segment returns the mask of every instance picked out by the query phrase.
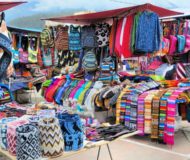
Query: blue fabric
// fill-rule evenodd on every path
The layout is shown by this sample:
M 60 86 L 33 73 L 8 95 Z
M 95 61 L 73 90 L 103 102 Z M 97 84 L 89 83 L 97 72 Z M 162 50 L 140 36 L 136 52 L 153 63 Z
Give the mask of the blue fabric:
M 161 27 L 159 22 L 159 18 L 157 14 L 156 13 L 144 11 L 140 16 L 139 19 L 139 21 L 136 32 L 136 41 L 135 50 L 137 51 L 149 53 L 156 51 L 158 51 L 160 47 L 161 37 Z
M 74 99 L 77 99 L 77 101 L 81 93 L 85 88 L 88 83 L 89 82 L 87 82 L 83 84 L 75 94 Z
M 84 50 L 81 50 L 79 57 L 78 67 L 77 67 L 76 71 L 80 71 L 82 67 L 82 60 L 84 56 Z
M 4 84 L 0 84 L 0 88 L 5 88 L 9 93 L 10 97 L 13 102 L 14 98 L 11 91 L 10 90 L 8 86 Z
M 163 76 L 165 72 L 166 69 L 168 68 L 169 64 L 165 63 L 163 64 L 158 68 L 155 70 L 155 74 L 158 75 Z
M 58 117 L 62 132 L 65 144 L 65 151 L 74 151 L 78 150 L 83 147 L 84 133 L 81 120 L 79 116 L 75 114 L 71 115 L 66 113 L 64 114 L 58 114 L 57 117 Z
M 5 78 L 6 78 L 6 71 L 8 67 L 11 62 L 12 58 L 12 55 L 11 42 L 4 34 L 0 33 L 0 48 L 2 48 L 4 52 L 1 58 L 0 59 L 0 81 Z
M 79 27 L 74 27 L 72 24 L 70 27 L 69 42 L 69 50 L 73 51 L 77 51 L 81 50 L 81 38 L 80 40 L 81 36 L 79 31 Z
M 11 84 L 10 90 L 13 92 L 20 89 L 24 88 L 28 88 L 28 82 L 15 82 Z
M 55 96 L 55 101 L 56 103 L 61 105 L 63 103 L 62 100 L 63 95 L 65 91 L 69 86 L 71 82 L 71 81 L 70 77 L 67 77 L 66 83 L 60 88 L 59 89 Z

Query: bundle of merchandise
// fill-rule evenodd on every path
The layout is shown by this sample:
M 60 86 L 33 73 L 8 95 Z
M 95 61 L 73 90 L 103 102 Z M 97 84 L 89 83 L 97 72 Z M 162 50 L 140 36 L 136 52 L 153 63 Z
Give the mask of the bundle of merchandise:
M 126 124 L 125 125 L 131 128 L 137 129 L 141 131 L 141 135 L 147 134 L 151 134 L 151 138 L 160 142 L 172 145 L 174 144 L 175 119 L 179 113 L 177 112 L 176 108 L 185 103 L 186 105 L 181 106 L 180 108 L 183 108 L 183 116 L 185 114 L 186 119 L 189 121 L 189 95 L 190 87 L 182 87 L 162 88 L 158 89 L 158 84 L 150 82 L 147 83 L 141 83 L 132 87 L 126 86 L 120 94 L 117 100 L 116 109 L 116 123 Z
M 4 118 L 0 120 L 0 145 L 3 150 L 8 150 L 11 155 L 16 156 L 18 160 L 29 159 L 36 160 L 34 159 L 39 159 L 43 157 L 57 157 L 62 155 L 66 151 L 75 151 L 81 149 L 83 145 L 85 133 L 82 121 L 78 115 L 72 115 L 65 113 L 64 114 L 60 113 L 56 115 L 54 110 L 40 110 L 36 116 L 24 116 L 20 118 L 14 117 Z

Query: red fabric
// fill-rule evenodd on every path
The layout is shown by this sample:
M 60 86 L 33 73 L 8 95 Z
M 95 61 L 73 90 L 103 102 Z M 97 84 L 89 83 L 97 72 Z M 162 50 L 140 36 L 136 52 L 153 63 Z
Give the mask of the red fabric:
M 132 25 L 133 27 L 134 14 L 127 17 L 127 19 L 126 24 L 124 30 L 123 42 L 121 48 L 121 52 L 125 58 L 133 57 L 132 56 L 132 54 L 134 53 L 132 53 L 130 45 L 131 35 Z
M 115 52 L 117 56 L 117 57 L 121 57 L 121 49 L 120 40 L 121 32 L 122 28 L 123 18 L 118 21 L 118 22 L 116 34 L 115 47 Z
M 107 19 L 111 19 L 115 17 L 121 17 L 125 16 L 124 14 L 130 11 L 137 12 L 142 11 L 147 9 L 152 11 L 158 14 L 160 16 L 158 17 L 172 16 L 182 14 L 184 13 L 182 13 L 170 10 L 160 7 L 150 4 L 146 3 L 148 4 L 146 4 L 135 6 L 124 8 L 117 9 L 104 11 L 100 12 L 92 13 L 77 15 L 60 17 L 45 19 L 43 20 L 48 20 L 60 22 L 69 23 L 74 23 L 78 24 L 91 23 L 104 20 Z
M 27 3 L 25 2 L 14 2 L 8 1 L 10 2 L 0 2 L 0 12 L 2 12 L 6 10 L 21 4 L 23 3 Z

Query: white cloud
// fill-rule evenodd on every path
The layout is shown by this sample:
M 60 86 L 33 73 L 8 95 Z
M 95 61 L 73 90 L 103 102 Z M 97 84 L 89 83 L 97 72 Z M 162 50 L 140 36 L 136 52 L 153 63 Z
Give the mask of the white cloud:
M 78 8 L 83 8 L 89 10 L 101 10 L 117 8 L 129 6 L 131 2 L 132 3 L 137 4 L 147 3 L 147 2 L 151 3 L 165 7 L 172 8 L 181 8 L 185 8 L 190 7 L 190 1 L 188 0 L 164 0 L 132 0 L 134 1 L 128 0 L 27 0 L 29 4 L 30 3 L 34 3 L 35 4 L 33 10 L 36 11 L 46 11 L 58 9 Z M 119 1 L 124 3 L 115 2 L 113 1 Z
M 115 2 L 111 0 L 39 0 L 41 1 L 35 0 L 28 0 L 31 2 L 35 2 L 35 8 L 32 10 L 39 11 L 43 11 L 52 10 L 57 8 L 58 9 L 78 8 L 83 8 L 89 10 L 103 10 L 107 9 L 118 8 L 122 7 L 129 6 L 129 4 L 127 4 Z

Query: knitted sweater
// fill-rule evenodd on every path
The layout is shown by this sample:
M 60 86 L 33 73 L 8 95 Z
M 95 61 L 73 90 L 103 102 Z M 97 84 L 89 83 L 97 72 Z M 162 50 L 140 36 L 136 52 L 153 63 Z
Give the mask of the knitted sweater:
M 160 46 L 160 27 L 159 18 L 157 14 L 152 12 L 149 12 L 145 11 L 140 15 L 138 24 L 136 32 L 136 42 L 135 49 L 136 51 L 147 52 L 151 52 L 158 51 Z

